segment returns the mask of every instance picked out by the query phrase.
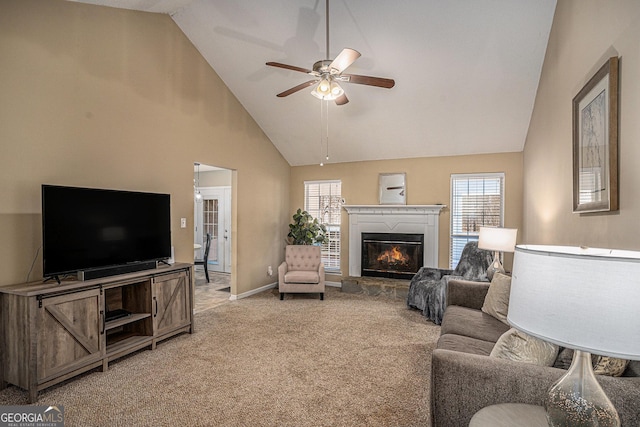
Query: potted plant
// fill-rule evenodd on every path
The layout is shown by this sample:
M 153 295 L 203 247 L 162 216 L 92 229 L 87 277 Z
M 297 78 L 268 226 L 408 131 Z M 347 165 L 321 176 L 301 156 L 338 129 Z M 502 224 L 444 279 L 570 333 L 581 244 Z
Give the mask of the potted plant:
M 319 222 L 317 218 L 313 218 L 308 212 L 298 209 L 296 213 L 293 216 L 293 222 L 289 226 L 289 232 L 287 238 L 287 243 L 291 245 L 307 245 L 322 244 L 328 242 L 327 230 L 325 226 Z

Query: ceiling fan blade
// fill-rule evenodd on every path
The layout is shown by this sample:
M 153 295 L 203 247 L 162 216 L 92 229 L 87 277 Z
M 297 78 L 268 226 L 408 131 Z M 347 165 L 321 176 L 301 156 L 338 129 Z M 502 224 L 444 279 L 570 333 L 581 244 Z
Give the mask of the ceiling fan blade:
M 284 64 L 276 62 L 267 62 L 266 65 L 269 66 L 281 68 L 300 72 L 307 73 L 307 74 L 312 73 L 312 70 L 307 69 L 299 67 L 286 64 Z
M 396 82 L 392 79 L 368 76 L 357 75 L 347 74 L 343 74 L 340 77 L 343 79 L 341 80 L 346 82 L 360 84 L 373 86 L 385 88 L 393 88 Z
M 349 102 L 348 98 L 347 97 L 344 93 L 337 98 L 335 100 L 336 105 L 343 105 Z
M 285 97 L 303 89 L 317 83 L 318 80 L 312 80 L 305 82 L 287 90 L 278 94 L 277 93 L 277 97 Z
M 358 51 L 348 48 L 344 48 L 337 57 L 333 60 L 329 66 L 329 69 L 333 69 L 337 70 L 338 74 L 343 71 L 357 60 L 361 55 Z

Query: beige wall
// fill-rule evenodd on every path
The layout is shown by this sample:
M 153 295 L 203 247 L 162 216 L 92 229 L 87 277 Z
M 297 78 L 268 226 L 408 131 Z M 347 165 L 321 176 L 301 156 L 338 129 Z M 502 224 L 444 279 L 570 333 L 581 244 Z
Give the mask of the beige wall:
M 638 221 L 640 214 L 640 128 L 638 117 L 640 109 L 640 4 L 637 0 L 559 0 L 556 11 L 524 154 L 524 241 L 528 243 L 556 244 L 631 249 L 640 249 Z M 620 211 L 608 214 L 572 214 L 572 99 L 597 70 L 611 56 L 620 56 L 619 182 L 620 190 Z
M 348 205 L 374 205 L 379 203 L 378 188 L 378 177 L 380 173 L 405 172 L 407 181 L 407 204 L 443 204 L 448 206 L 442 210 L 440 216 L 439 245 L 439 267 L 448 268 L 449 257 L 450 211 L 450 174 L 468 173 L 505 172 L 505 226 L 510 227 L 521 228 L 522 214 L 522 153 L 507 153 L 502 154 L 423 158 L 331 164 L 323 166 L 313 166 L 293 167 L 291 175 L 291 216 L 298 207 L 304 207 L 304 181 L 338 179 L 342 181 L 342 195 Z M 341 269 L 344 276 L 348 275 L 348 216 L 344 211 L 342 216 Z M 506 266 L 510 267 L 510 257 L 506 258 Z M 333 277 L 329 280 L 338 280 Z
M 172 238 L 178 261 L 192 262 L 193 258 L 193 161 L 233 169 L 233 268 L 232 293 L 242 293 L 276 280 L 266 276 L 266 265 L 276 265 L 283 256 L 281 241 L 287 230 L 290 167 L 169 16 L 94 6 L 59 0 L 4 0 L 0 6 L 0 95 L 0 251 L 0 285 L 24 281 L 41 244 L 40 184 L 44 183 L 171 193 L 172 200 Z M 42 259 L 38 255 L 30 278 L 36 279 L 42 276 Z M 182 230 L 179 225 L 181 216 L 188 219 L 188 227 Z M 261 206 L 261 215 L 255 215 L 255 206 Z
M 228 186 L 232 185 L 232 170 L 218 170 L 216 171 L 200 172 L 199 177 L 199 187 L 209 187 Z M 198 180 L 198 175 L 196 172 L 194 175 L 194 179 Z

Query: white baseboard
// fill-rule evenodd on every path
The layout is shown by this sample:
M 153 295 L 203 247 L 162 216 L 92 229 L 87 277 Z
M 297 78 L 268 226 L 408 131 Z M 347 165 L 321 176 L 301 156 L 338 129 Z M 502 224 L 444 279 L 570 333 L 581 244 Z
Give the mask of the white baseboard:
M 256 289 L 237 295 L 230 295 L 229 300 L 236 300 L 248 297 L 267 290 L 270 289 L 276 288 L 279 283 L 275 282 L 274 283 L 268 284 Z M 326 281 L 324 286 L 328 286 L 341 288 L 342 284 L 339 282 L 334 282 Z
M 275 283 L 268 284 L 258 288 L 241 294 L 235 295 L 232 294 L 229 299 L 232 300 L 236 300 L 248 297 L 264 291 L 270 289 L 274 288 L 277 286 L 277 282 L 273 282 Z

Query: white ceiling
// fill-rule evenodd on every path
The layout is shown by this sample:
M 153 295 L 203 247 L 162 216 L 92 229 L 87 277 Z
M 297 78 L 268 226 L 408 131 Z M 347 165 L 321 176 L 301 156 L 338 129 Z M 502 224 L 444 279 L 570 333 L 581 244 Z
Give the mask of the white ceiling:
M 522 151 L 526 137 L 555 8 L 556 0 L 330 0 L 330 56 L 325 55 L 325 0 L 70 0 L 122 8 L 169 14 L 251 115 L 291 165 L 317 164 L 324 160 L 324 148 L 321 155 L 320 101 L 311 96 L 308 88 L 284 98 L 276 98 L 276 94 L 311 79 L 306 74 L 265 66 L 271 60 L 309 69 L 319 59 L 332 59 L 346 46 L 357 50 L 363 55 L 345 72 L 395 79 L 395 88 L 388 89 L 352 84 L 343 85 L 350 102 L 343 106 L 329 105 L 329 162 L 336 162 Z

